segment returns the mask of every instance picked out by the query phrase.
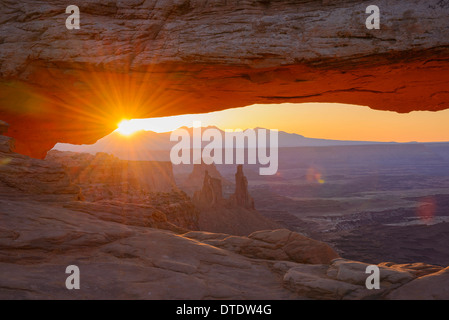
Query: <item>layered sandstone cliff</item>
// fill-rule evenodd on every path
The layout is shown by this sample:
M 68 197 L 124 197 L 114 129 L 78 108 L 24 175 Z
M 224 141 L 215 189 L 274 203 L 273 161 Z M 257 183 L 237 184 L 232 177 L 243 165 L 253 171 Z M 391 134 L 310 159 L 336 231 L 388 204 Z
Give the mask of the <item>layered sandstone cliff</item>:
M 105 153 L 98 153 L 94 155 L 83 153 L 53 151 L 48 152 L 46 160 L 59 165 L 63 165 L 73 182 L 80 186 L 85 203 L 69 203 L 66 207 L 89 212 L 107 221 L 114 221 L 129 225 L 161 228 L 175 231 L 198 230 L 198 211 L 193 204 L 190 198 L 176 187 L 173 176 L 171 163 L 152 161 L 134 161 L 122 160 Z
M 168 162 L 144 161 L 131 161 L 118 159 L 115 156 L 104 153 L 98 153 L 95 155 L 74 153 L 70 152 L 50 151 L 45 159 L 52 161 L 57 162 L 67 167 L 73 181 L 82 187 L 87 200 L 116 199 L 123 199 L 129 202 L 134 200 L 138 201 L 153 192 L 170 192 L 177 189 L 174 179 L 172 169 L 172 164 Z

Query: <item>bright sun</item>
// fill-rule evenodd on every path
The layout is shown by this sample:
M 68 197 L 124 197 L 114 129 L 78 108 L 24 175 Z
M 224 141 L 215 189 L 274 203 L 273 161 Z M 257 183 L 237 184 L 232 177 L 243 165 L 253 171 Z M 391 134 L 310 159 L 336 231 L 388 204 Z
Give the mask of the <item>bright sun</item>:
M 139 131 L 139 128 L 133 124 L 130 120 L 122 120 L 119 124 L 117 130 L 120 134 L 128 136 L 131 135 L 137 131 Z

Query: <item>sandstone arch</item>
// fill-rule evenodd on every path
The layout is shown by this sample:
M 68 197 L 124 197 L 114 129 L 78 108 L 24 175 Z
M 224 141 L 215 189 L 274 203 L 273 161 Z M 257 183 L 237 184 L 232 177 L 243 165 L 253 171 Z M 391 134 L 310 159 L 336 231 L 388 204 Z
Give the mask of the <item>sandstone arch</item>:
M 365 105 L 377 109 L 407 112 L 414 110 L 439 110 L 448 108 L 449 94 L 449 6 L 445 2 L 376 0 L 381 12 L 381 30 L 367 30 L 365 26 L 365 5 L 357 1 L 344 0 L 338 1 L 183 0 L 83 1 L 78 4 L 81 11 L 81 30 L 65 30 L 65 1 L 20 1 L 5 0 L 0 19 L 0 118 L 11 125 L 8 135 L 15 137 L 18 152 L 41 158 L 56 142 L 92 143 L 113 130 L 120 119 L 206 112 L 258 103 L 305 102 L 335 102 Z

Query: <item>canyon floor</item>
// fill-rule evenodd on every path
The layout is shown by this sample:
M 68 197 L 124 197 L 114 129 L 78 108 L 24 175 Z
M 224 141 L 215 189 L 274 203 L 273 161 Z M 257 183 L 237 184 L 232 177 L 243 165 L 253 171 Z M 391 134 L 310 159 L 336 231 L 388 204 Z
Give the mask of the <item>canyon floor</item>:
M 250 183 L 249 188 L 255 199 L 256 207 L 260 212 L 293 230 L 330 244 L 342 257 L 374 263 L 379 263 L 386 260 L 402 263 L 422 262 L 444 266 L 449 265 L 449 251 L 447 247 L 449 231 L 449 160 L 448 156 L 449 144 L 440 144 L 396 146 L 381 146 L 369 147 L 365 146 L 326 148 L 292 148 L 288 150 L 281 150 L 280 175 L 276 177 L 261 177 L 247 169 Z

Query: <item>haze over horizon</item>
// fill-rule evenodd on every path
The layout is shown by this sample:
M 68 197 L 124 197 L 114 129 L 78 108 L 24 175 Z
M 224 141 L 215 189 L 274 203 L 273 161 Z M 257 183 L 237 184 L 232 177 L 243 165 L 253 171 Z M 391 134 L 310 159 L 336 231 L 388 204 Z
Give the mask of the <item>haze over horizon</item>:
M 202 114 L 190 114 L 166 117 L 143 119 L 135 119 L 124 121 L 116 131 L 127 134 L 142 130 L 160 133 L 169 132 L 181 127 L 192 127 L 194 121 L 200 121 L 202 127 L 214 126 L 223 130 L 228 129 L 243 129 L 260 127 L 298 134 L 309 138 L 337 140 L 385 142 L 449 142 L 449 131 L 446 126 L 449 121 L 449 110 L 435 112 L 425 111 L 417 111 L 405 114 L 400 114 L 395 112 L 374 110 L 364 106 L 333 103 L 306 103 L 298 104 L 284 103 L 286 104 L 254 105 L 241 108 L 234 108 L 221 111 Z

